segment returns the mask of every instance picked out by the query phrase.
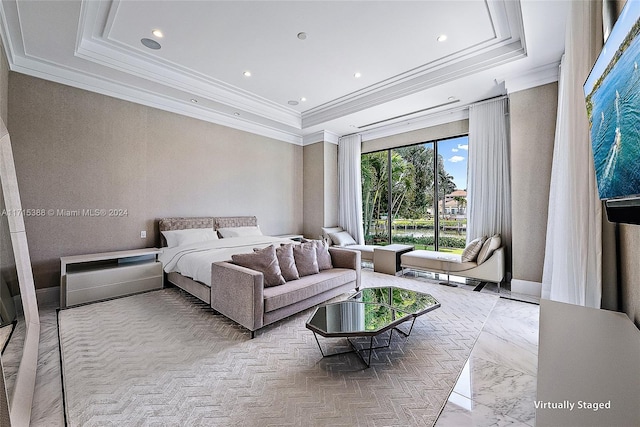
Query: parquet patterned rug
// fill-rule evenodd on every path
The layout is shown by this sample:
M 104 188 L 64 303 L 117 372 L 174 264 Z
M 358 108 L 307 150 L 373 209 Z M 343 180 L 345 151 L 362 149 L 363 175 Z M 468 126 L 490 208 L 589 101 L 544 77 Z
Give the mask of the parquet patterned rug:
M 72 426 L 350 426 L 432 426 L 440 413 L 490 312 L 497 300 L 496 296 L 363 271 L 363 286 L 395 285 L 430 293 L 441 302 L 442 307 L 418 318 L 410 338 L 394 335 L 390 348 L 375 350 L 369 370 L 354 353 L 322 359 L 312 333 L 304 325 L 310 310 L 263 328 L 252 341 L 247 331 L 221 315 L 215 315 L 207 305 L 179 290 L 171 288 L 60 311 L 58 315 L 67 423 Z M 345 339 L 322 339 L 322 345 L 331 351 L 347 348 Z

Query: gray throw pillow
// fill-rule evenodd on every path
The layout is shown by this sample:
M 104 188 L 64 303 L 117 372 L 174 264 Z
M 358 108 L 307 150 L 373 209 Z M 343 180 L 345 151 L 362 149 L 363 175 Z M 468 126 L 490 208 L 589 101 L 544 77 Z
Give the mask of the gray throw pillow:
M 299 274 L 295 263 L 295 259 L 293 253 L 294 243 L 288 244 L 282 244 L 280 247 L 276 248 L 276 254 L 280 267 L 282 274 L 286 281 L 290 281 L 299 279 Z
M 275 246 L 271 245 L 266 248 L 257 250 L 253 253 L 245 254 L 238 254 L 232 255 L 232 263 L 263 273 L 264 279 L 264 286 L 267 287 L 279 285 L 286 283 L 281 271 L 276 254 Z
M 317 259 L 317 254 L 315 246 L 311 241 L 306 243 L 302 243 L 293 247 L 293 252 L 297 270 L 300 277 L 319 273 L 319 269 Z
M 325 241 L 321 240 L 309 240 L 314 246 L 316 250 L 317 259 L 319 271 L 330 269 L 333 268 L 331 256 L 328 249 L 329 245 Z

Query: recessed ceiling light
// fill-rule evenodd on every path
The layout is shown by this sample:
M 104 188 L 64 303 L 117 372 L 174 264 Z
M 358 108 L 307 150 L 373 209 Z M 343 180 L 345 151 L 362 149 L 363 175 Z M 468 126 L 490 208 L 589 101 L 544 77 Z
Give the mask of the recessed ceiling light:
M 451 96 L 447 98 L 449 99 L 447 100 L 452 101 L 456 99 L 454 96 Z
M 162 47 L 161 46 L 157 41 L 147 38 L 142 38 L 141 41 L 142 44 L 149 49 L 158 50 Z
M 240 116 L 240 113 L 239 112 L 235 112 L 234 115 L 236 116 Z
M 295 106 L 299 104 L 298 102 L 299 101 L 292 100 L 288 101 L 288 104 L 294 106 Z
M 250 71 L 244 71 L 243 74 L 246 77 L 250 77 L 252 75 Z
M 354 72 L 354 76 L 355 78 L 359 78 L 361 77 L 361 73 L 360 72 L 356 72 L 355 74 Z
M 301 40 L 305 40 L 307 38 L 307 34 L 305 32 L 301 32 L 297 34 L 297 38 Z
M 437 41 L 442 42 L 446 41 L 447 39 L 447 35 L 443 34 L 439 36 L 438 35 Z
M 198 100 L 194 98 L 193 98 L 189 100 L 193 103 L 198 103 Z
M 301 100 L 299 101 L 305 102 L 307 99 L 305 97 L 303 97 L 299 99 Z
M 163 36 L 163 35 L 162 31 L 158 29 L 154 29 L 153 31 L 152 29 L 152 33 L 155 37 L 162 38 Z

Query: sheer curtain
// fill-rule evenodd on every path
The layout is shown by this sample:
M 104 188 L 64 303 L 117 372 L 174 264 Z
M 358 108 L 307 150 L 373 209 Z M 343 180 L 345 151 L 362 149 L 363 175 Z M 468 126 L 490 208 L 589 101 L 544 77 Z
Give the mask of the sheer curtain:
M 565 43 L 565 54 L 562 60 L 559 87 L 558 108 L 550 190 L 546 244 L 542 286 L 542 298 L 586 306 L 600 308 L 601 294 L 601 247 L 602 219 L 601 204 L 598 198 L 588 127 L 588 122 L 582 86 L 595 59 L 598 48 L 597 36 L 598 32 L 592 23 L 599 21 L 598 2 L 572 2 L 571 18 L 567 28 Z
M 480 236 L 490 236 L 496 233 L 500 234 L 504 245 L 510 248 L 511 236 L 511 197 L 510 174 L 510 156 L 506 117 L 506 98 L 500 98 L 472 105 L 469 110 L 469 152 L 468 175 L 468 203 L 467 238 L 468 242 Z
M 338 149 L 339 211 L 339 225 L 350 234 L 358 244 L 364 244 L 364 239 L 362 215 L 362 195 L 361 172 L 361 135 L 352 135 L 339 138 Z

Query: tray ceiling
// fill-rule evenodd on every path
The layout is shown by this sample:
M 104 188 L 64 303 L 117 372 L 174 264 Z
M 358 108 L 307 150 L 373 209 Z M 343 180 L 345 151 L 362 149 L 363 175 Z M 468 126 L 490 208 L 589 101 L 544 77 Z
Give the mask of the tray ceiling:
M 2 39 L 12 70 L 295 143 L 313 139 L 316 134 L 337 136 L 446 111 L 506 92 L 505 82 L 512 82 L 517 90 L 557 79 L 557 67 L 564 48 L 564 32 L 568 1 L 389 1 L 367 2 L 343 1 L 120 1 L 2 1 Z M 155 40 L 162 48 L 150 50 L 140 40 Z M 160 29 L 162 37 L 151 33 Z

